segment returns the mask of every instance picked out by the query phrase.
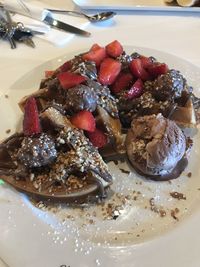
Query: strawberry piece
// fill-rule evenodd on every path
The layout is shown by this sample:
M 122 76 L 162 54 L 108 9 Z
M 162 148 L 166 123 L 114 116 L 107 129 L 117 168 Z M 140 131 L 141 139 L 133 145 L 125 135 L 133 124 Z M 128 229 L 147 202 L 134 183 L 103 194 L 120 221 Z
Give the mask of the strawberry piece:
M 101 64 L 100 66 L 99 75 L 99 80 L 102 85 L 109 85 L 113 84 L 121 70 L 121 63 L 111 58 L 105 58 Z
M 106 49 L 106 53 L 110 56 L 115 58 L 119 56 L 123 53 L 123 48 L 119 41 L 116 40 L 110 43 L 105 47 Z
M 101 46 L 95 43 L 95 45 L 94 43 L 90 49 L 90 51 L 95 51 L 103 47 L 101 47 Z
M 108 143 L 108 139 L 106 134 L 102 131 L 100 129 L 96 129 L 94 132 L 90 133 L 87 134 L 88 137 L 90 141 L 95 147 L 99 148 L 103 147 Z
M 132 86 L 128 92 L 127 92 L 125 96 L 129 99 L 137 98 L 138 97 L 142 95 L 143 91 L 143 83 L 141 79 L 137 79 L 137 80 Z
M 45 78 L 50 78 L 55 72 L 56 71 L 46 70 L 45 73 Z
M 133 75 L 131 73 L 127 72 L 128 73 L 120 73 L 116 80 L 115 81 L 111 88 L 112 93 L 116 94 L 128 88 L 129 86 L 133 81 Z
M 104 47 L 100 47 L 98 44 L 94 44 L 90 50 L 90 51 L 85 54 L 82 56 L 83 60 L 90 61 L 91 61 L 95 62 L 96 66 L 99 66 L 103 60 L 106 56 L 106 52 Z
M 147 70 L 153 78 L 157 78 L 160 75 L 165 74 L 167 73 L 169 69 L 167 65 L 165 63 L 161 63 L 155 62 L 157 63 L 153 63 L 147 67 Z
M 131 71 L 135 77 L 142 79 L 143 81 L 150 80 L 151 80 L 151 76 L 150 75 L 144 68 L 142 64 L 142 62 L 140 58 L 135 58 L 137 59 L 132 60 L 130 64 L 130 67 Z
M 86 110 L 83 110 L 72 116 L 70 120 L 73 125 L 80 129 L 85 130 L 89 132 L 94 132 L 94 131 L 96 127 L 95 119 L 91 112 L 90 112 Z
M 59 67 L 59 71 L 62 72 L 66 72 L 70 70 L 72 66 L 71 60 L 67 61 L 62 65 Z
M 152 59 L 148 57 L 142 56 L 139 57 L 141 61 L 141 63 L 144 69 L 145 68 L 146 69 L 151 63 L 152 65 Z
M 37 104 L 35 98 L 31 97 L 26 101 L 25 108 L 23 123 L 23 133 L 28 136 L 31 135 L 41 133 L 41 129 L 40 124 L 38 111 Z
M 57 77 L 63 89 L 68 89 L 82 83 L 86 81 L 86 77 L 82 76 L 81 75 L 69 72 L 62 72 L 58 74 Z

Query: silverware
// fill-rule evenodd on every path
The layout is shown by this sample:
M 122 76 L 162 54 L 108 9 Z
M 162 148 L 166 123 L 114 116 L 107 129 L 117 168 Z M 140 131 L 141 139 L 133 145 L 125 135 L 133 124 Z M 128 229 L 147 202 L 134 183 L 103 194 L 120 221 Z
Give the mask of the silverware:
M 55 28 L 72 33 L 82 35 L 87 37 L 91 35 L 92 34 L 88 32 L 78 28 L 71 25 L 55 19 L 53 18 L 49 15 L 47 15 L 43 21 L 45 23 Z M 26 12 L 30 11 L 26 5 L 22 0 L 17 0 L 20 4 L 23 9 L 27 11 Z M 6 9 L 3 6 L 3 5 L 0 1 L 0 7 Z
M 73 11 L 65 10 L 51 9 L 47 9 L 48 11 L 56 13 L 62 13 L 73 14 L 85 17 L 86 18 L 91 22 L 95 22 L 104 21 L 109 19 L 116 15 L 116 13 L 111 11 L 99 13 L 94 15 L 90 16 L 82 12 Z
M 55 19 L 50 16 L 47 15 L 43 21 L 44 22 L 49 25 L 55 28 L 72 33 L 78 34 L 81 35 L 88 37 L 92 34 L 88 32 L 80 29 L 69 24 L 67 24 L 61 21 Z

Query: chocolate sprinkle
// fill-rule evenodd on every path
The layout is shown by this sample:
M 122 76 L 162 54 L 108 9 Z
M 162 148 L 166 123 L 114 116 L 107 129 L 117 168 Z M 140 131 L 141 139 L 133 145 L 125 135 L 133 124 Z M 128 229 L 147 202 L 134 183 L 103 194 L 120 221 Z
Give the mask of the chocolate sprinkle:
M 178 199 L 179 200 L 186 200 L 186 196 L 182 193 L 176 192 L 170 192 L 170 195 L 174 198 Z
M 118 168 L 120 169 L 122 173 L 129 174 L 130 174 L 130 171 L 128 171 L 122 168 Z

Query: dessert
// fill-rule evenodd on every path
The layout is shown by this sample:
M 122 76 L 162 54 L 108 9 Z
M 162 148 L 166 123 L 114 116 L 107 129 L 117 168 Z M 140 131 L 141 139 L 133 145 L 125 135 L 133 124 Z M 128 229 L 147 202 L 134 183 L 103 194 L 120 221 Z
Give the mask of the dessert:
M 147 57 L 138 53 L 126 54 L 121 44 L 116 40 L 104 47 L 94 44 L 87 52 L 80 54 L 69 60 L 55 70 L 46 71 L 45 77 L 41 82 L 38 90 L 20 100 L 19 106 L 24 113 L 23 131 L 10 137 L 0 145 L 0 169 L 3 179 L 20 190 L 40 198 L 63 200 L 78 200 L 93 194 L 102 197 L 106 196 L 105 191 L 113 181 L 105 162 L 114 159 L 125 159 L 126 149 L 130 161 L 135 169 L 144 176 L 158 180 L 164 180 L 178 177 L 187 164 L 187 154 L 190 143 L 176 123 L 182 127 L 196 127 L 200 102 L 180 72 L 169 68 L 167 64 L 159 62 L 153 57 Z M 126 148 L 124 142 L 124 135 L 127 131 Z
M 25 111 L 23 123 L 23 132 L 18 134 L 14 134 L 2 143 L 0 147 L 0 172 L 3 179 L 20 190 L 32 195 L 45 199 L 52 199 L 70 201 L 77 201 L 93 193 L 97 194 L 101 197 L 105 197 L 105 192 L 104 188 L 111 184 L 112 177 L 96 148 L 90 143 L 81 130 L 72 125 L 70 121 L 60 111 L 54 107 L 49 107 L 38 115 L 36 102 L 34 98 L 29 98 L 25 106 Z
M 131 127 L 128 131 L 126 139 L 126 144 L 128 157 L 131 163 L 136 171 L 144 176 L 158 180 L 165 180 L 170 179 L 177 178 L 187 165 L 187 150 L 189 149 L 187 140 L 181 129 L 177 126 L 175 122 L 165 118 L 160 114 L 156 115 L 150 115 L 136 118 L 132 122 Z

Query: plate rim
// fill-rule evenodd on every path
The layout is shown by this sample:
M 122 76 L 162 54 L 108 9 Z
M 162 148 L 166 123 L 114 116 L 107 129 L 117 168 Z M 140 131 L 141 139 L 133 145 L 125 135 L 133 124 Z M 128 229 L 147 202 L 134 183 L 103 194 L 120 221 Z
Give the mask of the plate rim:
M 113 0 L 107 0 L 99 5 L 98 1 L 96 0 L 73 0 L 74 3 L 81 8 L 90 10 L 94 9 L 103 10 L 111 9 L 121 11 L 119 10 L 126 11 L 155 11 L 172 12 L 198 12 L 200 11 L 200 7 L 195 7 L 197 6 L 191 7 L 171 6 L 164 4 L 164 3 L 160 5 L 153 5 L 149 6 L 148 3 L 149 1 L 147 0 L 147 4 L 143 5 L 140 4 L 138 0 L 138 4 L 132 4 L 132 5 L 123 1 L 123 5 L 121 0 L 119 4 L 113 4 Z
M 180 230 L 191 220 L 187 220 L 187 223 L 185 219 L 184 220 L 185 224 L 182 223 L 177 227 L 162 235 L 158 238 L 147 241 L 144 242 L 146 243 L 140 243 L 141 246 L 134 246 L 130 247 L 131 250 L 132 248 L 135 253 L 138 248 L 139 251 L 142 246 L 143 245 L 148 251 L 148 248 L 152 249 L 152 245 L 154 248 L 155 244 L 159 243 L 159 240 L 161 240 L 161 243 L 165 244 L 165 243 L 167 239 L 170 244 L 170 241 L 169 241 L 172 235 L 175 233 L 175 237 L 177 235 L 177 231 L 174 231 L 178 228 L 178 232 L 180 232 Z M 124 45 L 125 51 L 127 47 L 129 47 L 135 49 L 139 48 L 141 49 L 145 49 L 155 51 L 159 53 L 163 53 L 165 56 L 169 55 L 174 58 L 177 59 L 181 60 L 191 65 L 197 69 L 199 69 L 198 70 L 200 74 L 200 68 L 198 67 L 194 64 L 182 58 L 172 54 L 158 50 L 157 50 L 150 48 L 141 47 L 129 45 Z M 75 53 L 73 50 L 72 52 L 66 53 L 65 54 L 55 58 L 47 61 L 41 64 L 24 74 L 25 75 L 30 72 L 37 68 L 47 64 L 53 61 L 57 61 L 58 60 L 62 57 L 67 57 L 74 54 Z M 197 215 L 198 219 L 200 215 L 200 212 L 198 212 L 198 217 Z M 140 251 L 140 256 L 144 254 Z M 193 265 L 189 267 L 196 267 L 196 265 Z M 198 264 L 200 258 L 198 258 L 197 261 Z M 130 267 L 130 265 L 125 265 L 128 267 Z M 20 77 L 16 80 L 18 80 L 22 77 Z M 185 264 L 185 266 L 183 265 L 185 267 L 187 266 Z M 129 262 L 126 263 L 129 264 Z M 139 265 L 136 266 L 139 267 Z M 173 265 L 170 266 L 173 267 Z M 195 213 L 195 215 L 194 218 L 196 215 Z M 3 259 L 5 258 L 4 256 Z M 147 266 L 146 264 L 145 267 Z M 175 264 L 174 267 L 176 266 Z

